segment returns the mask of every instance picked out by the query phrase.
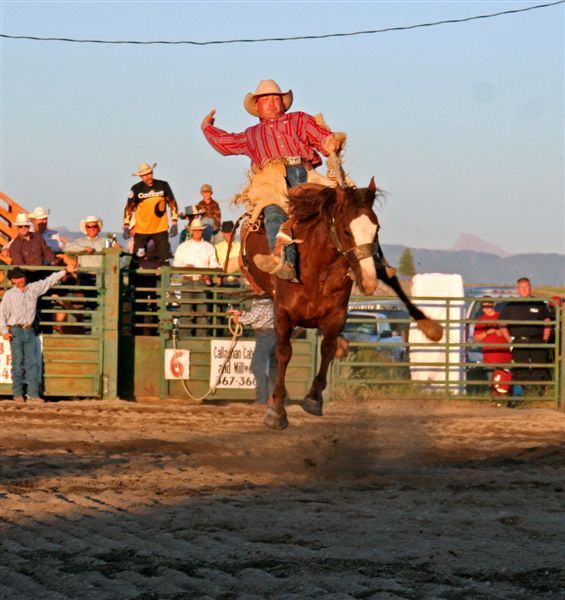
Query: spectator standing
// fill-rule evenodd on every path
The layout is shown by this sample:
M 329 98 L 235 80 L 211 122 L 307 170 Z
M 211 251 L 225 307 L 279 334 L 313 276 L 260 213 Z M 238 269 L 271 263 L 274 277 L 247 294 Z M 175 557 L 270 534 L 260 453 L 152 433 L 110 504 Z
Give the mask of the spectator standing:
M 215 250 L 213 245 L 204 240 L 204 236 L 205 226 L 200 219 L 196 218 L 192 220 L 189 226 L 191 238 L 179 245 L 176 251 L 173 264 L 175 267 L 209 269 L 222 269 L 217 259 Z
M 71 242 L 67 242 L 64 247 L 65 252 L 72 253 L 79 253 L 78 265 L 82 269 L 102 268 L 102 258 L 101 254 L 106 246 L 106 240 L 100 235 L 103 227 L 103 220 L 93 215 L 89 215 L 80 221 L 80 230 L 85 235 Z M 119 244 L 115 240 L 110 243 L 114 247 L 119 247 Z
M 548 362 L 548 351 L 544 348 L 532 348 L 526 345 L 531 344 L 540 344 L 548 342 L 551 328 L 543 323 L 550 320 L 550 315 L 546 304 L 542 301 L 533 299 L 531 293 L 531 283 L 528 278 L 524 277 L 517 280 L 517 289 L 519 296 L 523 301 L 509 301 L 501 312 L 500 318 L 504 321 L 531 321 L 536 323 L 509 324 L 503 329 L 505 337 L 512 345 L 512 359 L 514 363 L 525 363 L 530 366 L 512 367 L 512 379 L 517 382 L 529 380 L 538 381 L 545 381 L 550 379 L 548 369 L 534 366 Z
M 171 254 L 171 250 L 168 237 L 175 238 L 178 233 L 178 212 L 177 203 L 168 182 L 154 179 L 153 172 L 156 163 L 152 166 L 143 162 L 132 176 L 138 176 L 142 179 L 131 188 L 124 213 L 123 224 L 123 236 L 127 241 L 130 236 L 130 227 L 135 214 L 135 228 L 133 252 L 135 256 L 140 248 L 145 248 L 151 239 L 155 242 L 156 254 L 162 264 L 167 264 Z M 172 223 L 168 232 L 167 206 L 170 210 Z
M 48 247 L 52 250 L 54 254 L 61 254 L 64 250 L 65 245 L 67 244 L 68 240 L 55 230 L 48 227 L 48 219 L 50 211 L 40 206 L 35 208 L 28 216 L 33 225 L 34 231 L 38 233 L 42 236 Z
M 17 236 L 10 243 L 9 251 L 13 266 L 42 266 L 46 264 L 55 265 L 58 261 L 53 251 L 48 247 L 40 233 L 30 231 L 31 223 L 26 214 L 21 213 L 16 216 L 14 224 L 17 230 Z M 35 279 L 37 274 L 33 274 Z
M 3 339 L 10 341 L 12 360 L 13 397 L 16 402 L 24 402 L 24 387 L 27 383 L 27 394 L 30 402 L 44 402 L 40 396 L 41 372 L 39 360 L 36 317 L 37 313 L 37 302 L 39 297 L 64 278 L 67 273 L 73 272 L 77 268 L 69 265 L 65 270 L 53 273 L 43 280 L 28 284 L 26 271 L 18 267 L 11 269 L 8 273 L 8 278 L 13 286 L 5 292 L 0 305 L 0 329 Z
M 224 271 L 229 274 L 238 271 L 239 263 L 238 263 L 241 246 L 240 242 L 234 239 L 234 225 L 233 221 L 224 221 L 221 227 L 222 240 L 215 245 L 215 248 L 219 264 Z M 221 278 L 221 285 L 230 287 L 238 284 L 237 280 L 232 274 Z M 226 266 L 226 258 L 228 258 L 228 248 L 229 250 L 229 259 Z
M 204 240 L 211 243 L 213 239 L 220 230 L 221 220 L 221 210 L 219 204 L 212 198 L 213 190 L 211 185 L 207 184 L 203 184 L 200 189 L 200 191 L 202 198 L 197 205 L 197 209 L 202 213 L 202 222 L 206 228 L 204 232 Z
M 499 323 L 500 313 L 496 309 L 495 303 L 491 300 L 486 300 L 481 303 L 483 314 L 476 319 L 480 322 L 475 325 L 473 339 L 484 344 L 482 348 L 484 362 L 487 366 L 494 365 L 492 369 L 504 369 L 503 363 L 510 363 L 512 357 L 503 326 Z M 498 389 L 496 383 L 493 387 L 493 393 L 497 393 Z M 489 378 L 492 378 L 493 371 L 489 371 Z
M 203 212 L 195 205 L 186 206 L 184 212 L 180 213 L 179 218 L 187 220 L 187 224 L 180 233 L 179 238 L 179 244 L 183 243 L 188 239 L 190 239 L 190 231 L 189 229 L 190 225 L 195 218 L 202 218 Z
M 269 405 L 276 377 L 277 363 L 275 349 L 277 340 L 274 325 L 274 309 L 272 301 L 268 298 L 260 298 L 253 299 L 250 310 L 244 313 L 231 308 L 227 313 L 233 315 L 236 324 L 249 325 L 253 328 L 256 339 L 256 344 L 251 363 L 251 369 L 256 381 L 256 404 L 262 406 Z
M 213 245 L 203 239 L 205 227 L 200 219 L 196 218 L 189 224 L 191 238 L 179 245 L 175 253 L 173 266 L 188 269 L 209 269 L 220 270 L 221 268 L 217 260 L 216 253 Z M 207 299 L 208 295 L 206 291 L 202 286 L 210 286 L 212 282 L 210 276 L 195 273 L 183 275 L 181 298 L 200 301 L 193 303 L 182 303 L 182 307 L 200 314 L 196 317 L 181 318 L 181 327 L 197 324 L 208 324 L 208 318 L 202 314 L 208 312 L 208 305 L 202 301 Z M 192 335 L 203 334 L 202 330 L 192 329 Z

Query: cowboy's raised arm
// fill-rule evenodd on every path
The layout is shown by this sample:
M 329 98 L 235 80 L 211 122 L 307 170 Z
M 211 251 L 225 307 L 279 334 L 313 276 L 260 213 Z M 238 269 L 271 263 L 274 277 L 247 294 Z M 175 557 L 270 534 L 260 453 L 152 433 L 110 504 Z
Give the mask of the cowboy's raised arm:
M 248 151 L 248 147 L 247 138 L 245 132 L 239 133 L 230 133 L 214 126 L 216 109 L 213 109 L 209 114 L 205 116 L 201 124 L 201 128 L 205 137 L 210 145 L 219 153 L 225 156 L 232 155 L 245 155 Z

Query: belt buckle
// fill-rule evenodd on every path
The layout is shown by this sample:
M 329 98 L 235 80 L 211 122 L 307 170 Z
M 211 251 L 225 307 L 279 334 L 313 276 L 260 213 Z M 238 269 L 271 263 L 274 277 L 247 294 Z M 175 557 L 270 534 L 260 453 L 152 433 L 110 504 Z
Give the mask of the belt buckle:
M 302 160 L 300 156 L 292 156 L 294 157 L 290 157 L 286 158 L 286 162 L 287 166 L 299 166 L 302 162 Z

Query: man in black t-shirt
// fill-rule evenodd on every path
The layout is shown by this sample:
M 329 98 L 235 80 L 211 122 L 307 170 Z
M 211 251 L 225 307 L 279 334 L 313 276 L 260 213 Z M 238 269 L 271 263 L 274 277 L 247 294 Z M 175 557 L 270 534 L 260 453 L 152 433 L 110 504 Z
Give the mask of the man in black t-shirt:
M 153 179 L 153 169 L 156 165 L 152 166 L 146 163 L 142 163 L 137 171 L 131 175 L 141 177 L 140 182 L 131 187 L 124 213 L 123 226 L 123 235 L 126 240 L 130 237 L 130 228 L 135 215 L 135 228 L 133 254 L 137 255 L 139 249 L 146 249 L 148 242 L 153 238 L 155 245 L 155 253 L 164 265 L 172 255 L 168 237 L 175 237 L 178 232 L 178 207 L 170 186 L 166 181 Z M 170 208 L 172 224 L 167 234 L 168 227 L 167 206 Z
M 548 362 L 548 351 L 543 348 L 529 348 L 524 345 L 528 343 L 537 344 L 547 343 L 551 330 L 549 326 L 544 325 L 544 321 L 550 321 L 551 317 L 546 304 L 542 301 L 532 299 L 519 302 L 508 302 L 501 312 L 500 319 L 504 321 L 531 321 L 536 323 L 508 324 L 503 330 L 506 339 L 512 343 L 512 358 L 514 363 L 528 363 L 532 365 Z M 542 368 L 518 367 L 512 369 L 514 381 L 535 380 L 543 381 L 550 379 L 549 371 Z M 527 278 L 523 277 L 517 280 L 517 290 L 520 298 L 525 299 L 531 298 L 531 281 Z

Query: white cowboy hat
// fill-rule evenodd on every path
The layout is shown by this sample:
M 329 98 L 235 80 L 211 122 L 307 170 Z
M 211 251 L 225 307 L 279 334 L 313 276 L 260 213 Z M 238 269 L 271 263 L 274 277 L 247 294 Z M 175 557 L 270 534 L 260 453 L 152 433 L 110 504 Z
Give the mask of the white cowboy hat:
M 141 163 L 139 167 L 137 172 L 132 173 L 132 176 L 137 176 L 142 177 L 140 176 L 146 175 L 152 172 L 157 165 L 157 163 L 153 163 L 153 165 L 151 165 L 147 163 Z
M 255 93 L 248 93 L 244 100 L 244 108 L 252 115 L 258 117 L 259 115 L 255 105 L 257 97 L 265 95 L 280 95 L 281 97 L 285 112 L 289 109 L 293 101 L 293 93 L 291 89 L 286 92 L 282 92 L 280 86 L 273 80 L 261 80 L 256 89 Z
M 44 219 L 49 217 L 50 211 L 45 209 L 45 208 L 40 206 L 35 208 L 34 208 L 33 212 L 28 215 L 28 218 L 33 219 Z
M 80 221 L 80 230 L 81 230 L 83 234 L 87 235 L 86 226 L 89 223 L 96 223 L 99 225 L 99 229 L 102 230 L 103 226 L 103 222 L 102 219 L 92 215 L 90 215 Z
M 31 222 L 29 221 L 28 216 L 26 213 L 19 213 L 13 222 L 13 226 L 15 227 L 22 226 L 31 226 Z
M 191 231 L 196 230 L 202 230 L 206 229 L 206 226 L 202 223 L 201 219 L 197 217 L 192 220 L 189 226 L 189 230 Z

